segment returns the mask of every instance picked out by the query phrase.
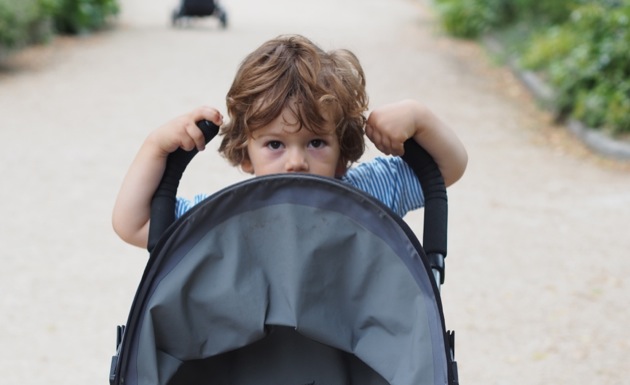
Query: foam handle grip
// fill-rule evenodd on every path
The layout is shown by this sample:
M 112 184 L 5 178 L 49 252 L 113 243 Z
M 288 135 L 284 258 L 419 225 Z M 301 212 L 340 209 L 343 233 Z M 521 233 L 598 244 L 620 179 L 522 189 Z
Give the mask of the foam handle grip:
M 413 139 L 409 139 L 404 143 L 405 153 L 402 157 L 413 170 L 420 182 L 423 192 L 425 200 L 423 243 L 423 247 L 427 255 L 434 254 L 441 254 L 444 258 L 447 253 L 448 202 L 446 189 L 443 177 L 437 165 L 428 152 L 419 145 Z
M 165 170 L 161 180 L 153 196 L 151 204 L 150 222 L 147 249 L 151 252 L 162 235 L 166 230 L 175 220 L 175 207 L 177 190 L 182 176 L 189 163 L 198 152 L 196 149 L 190 151 L 186 151 L 180 148 L 172 153 L 168 156 Z M 219 127 L 210 121 L 204 120 L 200 120 L 197 125 L 203 133 L 206 143 L 210 142 L 218 133 Z

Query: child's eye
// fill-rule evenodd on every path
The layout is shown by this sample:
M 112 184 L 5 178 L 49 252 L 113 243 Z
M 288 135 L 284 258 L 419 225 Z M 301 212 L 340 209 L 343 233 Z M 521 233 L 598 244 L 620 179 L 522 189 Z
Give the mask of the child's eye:
M 278 141 L 270 141 L 265 145 L 269 148 L 273 150 L 276 150 L 281 148 L 282 146 L 282 142 Z
M 326 143 L 324 140 L 320 139 L 315 139 L 310 141 L 310 146 L 314 148 L 320 148 L 326 145 Z

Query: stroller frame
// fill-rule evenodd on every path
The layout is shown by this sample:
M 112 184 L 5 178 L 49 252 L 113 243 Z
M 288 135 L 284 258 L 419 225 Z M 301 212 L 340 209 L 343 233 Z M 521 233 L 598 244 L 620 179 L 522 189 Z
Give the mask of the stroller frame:
M 180 27 L 184 26 L 187 20 L 192 18 L 215 17 L 219 20 L 220 24 L 223 29 L 227 28 L 228 21 L 226 12 L 222 6 L 218 2 L 218 0 L 181 0 L 181 2 L 173 11 L 171 17 L 171 22 L 174 27 Z
M 435 221 L 436 227 L 426 222 L 446 214 L 446 198 L 443 180 L 430 156 L 412 141 L 405 153 L 422 158 L 410 160 L 426 162 L 427 166 L 414 169 L 421 181 L 425 197 L 425 246 L 424 250 L 404 222 L 378 201 L 336 181 L 310 175 L 280 175 L 255 178 L 224 189 L 198 205 L 172 225 L 176 190 L 183 171 L 196 152 L 176 151 L 169 158 L 165 175 L 153 199 L 149 243 L 151 255 L 126 325 L 118 328 L 117 353 L 113 358 L 110 379 L 111 385 L 207 383 L 232 384 L 312 383 L 302 373 L 317 379 L 316 384 L 406 384 L 457 385 L 457 364 L 454 360 L 454 334 L 445 330 L 439 290 L 443 278 L 445 249 L 445 217 Z M 286 254 L 277 253 L 278 243 L 267 235 L 265 227 L 280 227 L 295 236 L 304 221 L 308 232 L 318 226 L 315 233 L 348 233 L 340 244 L 343 249 L 350 243 L 365 245 L 363 252 L 343 254 L 344 258 L 321 259 L 321 246 L 315 245 L 319 257 L 300 259 L 301 249 L 309 249 L 309 239 L 291 236 L 283 240 L 291 250 Z M 174 331 L 172 318 L 182 325 L 190 321 L 207 325 L 207 316 L 195 314 L 199 306 L 181 308 L 181 304 L 211 288 L 219 291 L 221 300 L 200 307 L 218 312 L 209 318 L 233 319 L 218 330 L 189 328 Z M 231 257 L 242 253 L 243 242 L 234 242 L 250 232 L 242 226 L 262 231 L 254 244 L 256 257 L 272 261 L 264 265 L 250 259 L 235 267 Z M 281 380 L 260 377 L 260 368 L 251 369 L 269 357 L 276 357 L 274 369 L 291 372 Z M 220 279 L 224 276 L 258 276 L 260 271 L 270 281 L 256 289 Z M 202 290 L 189 288 L 196 283 L 172 281 L 187 264 L 194 275 L 209 274 L 213 277 L 200 279 Z M 391 308 L 395 298 L 421 290 L 424 304 L 416 308 L 409 303 Z M 165 303 L 152 308 L 151 301 L 164 295 L 175 298 L 175 310 L 164 314 Z M 238 369 L 237 378 L 220 372 L 234 363 L 243 361 L 247 360 L 247 370 Z M 217 133 L 218 127 L 204 121 L 199 124 L 208 141 Z M 352 271 L 359 269 L 358 279 L 330 279 L 343 269 Z M 428 327 L 432 330 L 415 328 L 426 316 L 415 319 L 414 312 L 430 312 Z M 254 324 L 243 328 L 234 326 L 247 324 L 249 309 L 256 309 L 265 320 L 261 325 L 254 310 Z M 323 296 L 335 301 L 344 296 L 344 306 L 330 309 Z M 311 358 L 333 358 L 330 364 L 310 365 Z M 249 293 L 233 302 L 225 299 L 249 289 Z M 239 373 L 248 371 L 256 374 L 243 382 Z M 401 320 L 388 321 L 392 314 L 406 313 Z M 248 202 L 245 197 L 266 195 L 272 199 L 255 199 Z M 209 373 L 217 377 L 201 382 L 199 377 Z M 357 320 L 361 330 L 343 325 Z M 198 336 L 208 332 L 215 333 L 209 341 Z M 225 243 L 237 253 L 216 248 Z M 382 257 L 397 248 L 393 260 Z M 377 282 L 377 290 L 366 289 L 369 282 Z M 289 269 L 302 263 L 307 264 L 293 272 Z M 439 272 L 439 280 L 434 280 L 431 270 Z M 410 287 L 396 291 L 405 285 L 403 281 L 411 282 Z M 228 348 L 235 339 L 239 341 L 234 348 Z M 186 341 L 197 347 L 189 350 Z M 278 213 L 276 207 L 290 209 Z M 333 374 L 320 373 L 322 367 Z M 232 334 L 239 329 L 245 336 Z M 167 361 L 152 362 L 164 356 Z M 226 258 L 215 258 L 226 251 Z M 303 218 L 318 218 L 310 223 Z M 326 225 L 341 221 L 341 226 Z M 408 329 L 420 330 L 406 335 Z M 329 249 L 337 249 L 333 240 Z M 321 327 L 332 322 L 333 327 Z M 388 337 L 381 339 L 383 330 Z M 240 308 L 237 303 L 248 302 Z

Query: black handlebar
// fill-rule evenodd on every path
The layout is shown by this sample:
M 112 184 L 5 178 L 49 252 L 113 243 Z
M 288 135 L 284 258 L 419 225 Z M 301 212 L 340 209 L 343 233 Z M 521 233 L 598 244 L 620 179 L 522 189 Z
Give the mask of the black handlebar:
M 179 149 L 169 155 L 167 161 L 165 171 L 156 191 L 153 196 L 151 204 L 150 222 L 147 249 L 150 253 L 161 236 L 166 230 L 175 220 L 175 209 L 176 195 L 179 184 L 184 171 L 192 159 L 198 152 L 196 149 L 189 151 Z M 210 121 L 202 120 L 196 123 L 203 133 L 206 143 L 210 142 L 218 133 L 219 127 Z
M 404 144 L 405 154 L 401 157 L 410 165 L 420 182 L 425 199 L 423 241 L 423 247 L 432 268 L 440 272 L 439 283 L 443 283 L 445 275 L 444 259 L 447 254 L 448 201 L 445 183 L 438 166 L 428 152 L 412 139 L 408 139 Z

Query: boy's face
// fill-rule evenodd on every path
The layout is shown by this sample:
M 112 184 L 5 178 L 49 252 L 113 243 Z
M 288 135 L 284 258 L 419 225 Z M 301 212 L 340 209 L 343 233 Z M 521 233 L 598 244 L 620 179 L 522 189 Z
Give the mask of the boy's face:
M 320 134 L 314 133 L 303 127 L 299 130 L 297 120 L 289 109 L 285 108 L 271 123 L 256 130 L 248 141 L 247 148 L 249 159 L 242 161 L 241 168 L 246 172 L 259 176 L 278 173 L 299 172 L 329 177 L 340 177 L 345 170 L 345 166 L 340 164 L 340 148 L 334 125 L 328 121 Z

